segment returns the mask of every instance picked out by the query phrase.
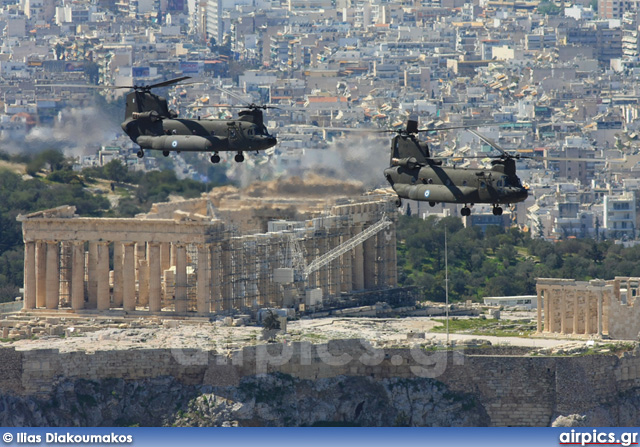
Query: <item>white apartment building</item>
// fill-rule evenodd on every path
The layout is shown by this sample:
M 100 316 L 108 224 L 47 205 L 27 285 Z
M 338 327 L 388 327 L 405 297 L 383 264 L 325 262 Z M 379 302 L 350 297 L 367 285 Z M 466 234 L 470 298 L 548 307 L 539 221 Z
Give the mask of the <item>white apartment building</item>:
M 635 193 L 627 191 L 618 196 L 604 195 L 604 227 L 607 233 L 607 237 L 619 239 L 635 239 L 637 222 Z

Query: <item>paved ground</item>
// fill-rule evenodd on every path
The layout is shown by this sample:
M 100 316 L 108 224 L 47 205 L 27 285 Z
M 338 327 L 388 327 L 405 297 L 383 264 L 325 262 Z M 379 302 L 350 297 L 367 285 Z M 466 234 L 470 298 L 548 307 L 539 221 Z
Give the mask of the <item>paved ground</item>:
M 139 324 L 115 324 L 93 322 L 93 326 L 84 327 L 80 322 L 66 324 L 66 336 L 62 338 L 55 336 L 41 336 L 35 339 L 18 340 L 10 344 L 20 350 L 51 348 L 63 351 L 86 351 L 167 348 L 195 348 L 220 351 L 232 350 L 256 343 L 261 339 L 262 328 L 255 326 L 227 327 L 220 321 L 212 323 L 206 322 L 160 321 L 152 322 L 140 320 Z M 442 344 L 446 343 L 446 334 L 428 332 L 440 323 L 428 317 L 380 318 L 336 318 L 306 319 L 288 322 L 286 341 L 306 341 L 321 343 L 333 339 L 363 338 L 378 347 L 401 346 L 413 344 L 415 340 L 422 343 Z M 473 339 L 488 340 L 491 344 L 548 348 L 570 344 L 585 344 L 580 340 L 485 336 L 458 334 L 450 334 L 450 340 L 458 342 Z

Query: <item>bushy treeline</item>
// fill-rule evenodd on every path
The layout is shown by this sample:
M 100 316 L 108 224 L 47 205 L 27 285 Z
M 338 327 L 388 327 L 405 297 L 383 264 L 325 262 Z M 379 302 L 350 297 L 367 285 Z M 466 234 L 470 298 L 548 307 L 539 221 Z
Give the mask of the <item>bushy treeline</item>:
M 445 277 L 444 236 L 446 227 L 447 234 L 449 277 L 449 297 L 451 301 L 471 299 L 479 302 L 485 296 L 531 295 L 536 294 L 536 278 L 564 278 L 580 280 L 599 279 L 612 279 L 616 276 L 640 276 L 640 246 L 625 248 L 610 241 L 596 241 L 592 239 L 572 239 L 554 242 L 531 238 L 529 234 L 516 229 L 504 230 L 498 227 L 489 227 L 484 235 L 479 227 L 464 228 L 459 217 L 440 218 L 430 217 L 425 220 L 413 217 L 400 216 L 398 228 L 398 270 L 400 283 L 404 285 L 417 285 L 423 289 L 425 299 L 440 301 L 445 300 Z

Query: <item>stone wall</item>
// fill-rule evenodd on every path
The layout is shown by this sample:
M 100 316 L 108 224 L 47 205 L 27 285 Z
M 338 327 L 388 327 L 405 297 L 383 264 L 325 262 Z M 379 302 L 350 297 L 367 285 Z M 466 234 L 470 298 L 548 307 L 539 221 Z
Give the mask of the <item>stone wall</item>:
M 3 392 L 8 392 L 14 394 L 21 394 L 25 393 L 22 383 L 24 378 L 23 373 L 23 353 L 15 350 L 16 349 L 0 349 L 0 390 Z
M 432 378 L 445 384 L 451 391 L 472 394 L 485 409 L 494 426 L 548 426 L 557 415 L 583 413 L 601 405 L 612 404 L 619 394 L 640 386 L 640 356 L 628 355 L 620 359 L 615 356 L 547 357 L 465 355 L 457 352 L 429 351 L 405 348 L 378 350 L 358 340 L 335 340 L 325 344 L 296 343 L 259 345 L 224 354 L 202 351 L 181 349 L 81 352 L 59 352 L 55 350 L 38 350 L 18 352 L 11 348 L 0 349 L 0 390 L 5 393 L 46 397 L 60 380 L 101 380 L 111 378 L 134 380 L 171 376 L 186 384 L 220 386 L 237 385 L 242 377 L 265 373 L 279 372 L 303 379 L 317 380 L 341 375 L 377 378 Z

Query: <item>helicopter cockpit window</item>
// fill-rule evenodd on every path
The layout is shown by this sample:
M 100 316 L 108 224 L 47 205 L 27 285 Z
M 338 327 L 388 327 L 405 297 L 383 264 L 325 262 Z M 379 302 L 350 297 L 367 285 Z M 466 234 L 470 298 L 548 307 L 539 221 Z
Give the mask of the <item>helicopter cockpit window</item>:
M 516 177 L 504 177 L 504 183 L 505 187 L 521 187 L 521 184 L 518 178 Z
M 497 187 L 502 187 L 503 182 L 502 180 L 498 180 L 496 184 Z
M 254 134 L 254 129 L 252 128 L 250 128 L 247 133 L 249 136 L 253 136 Z

